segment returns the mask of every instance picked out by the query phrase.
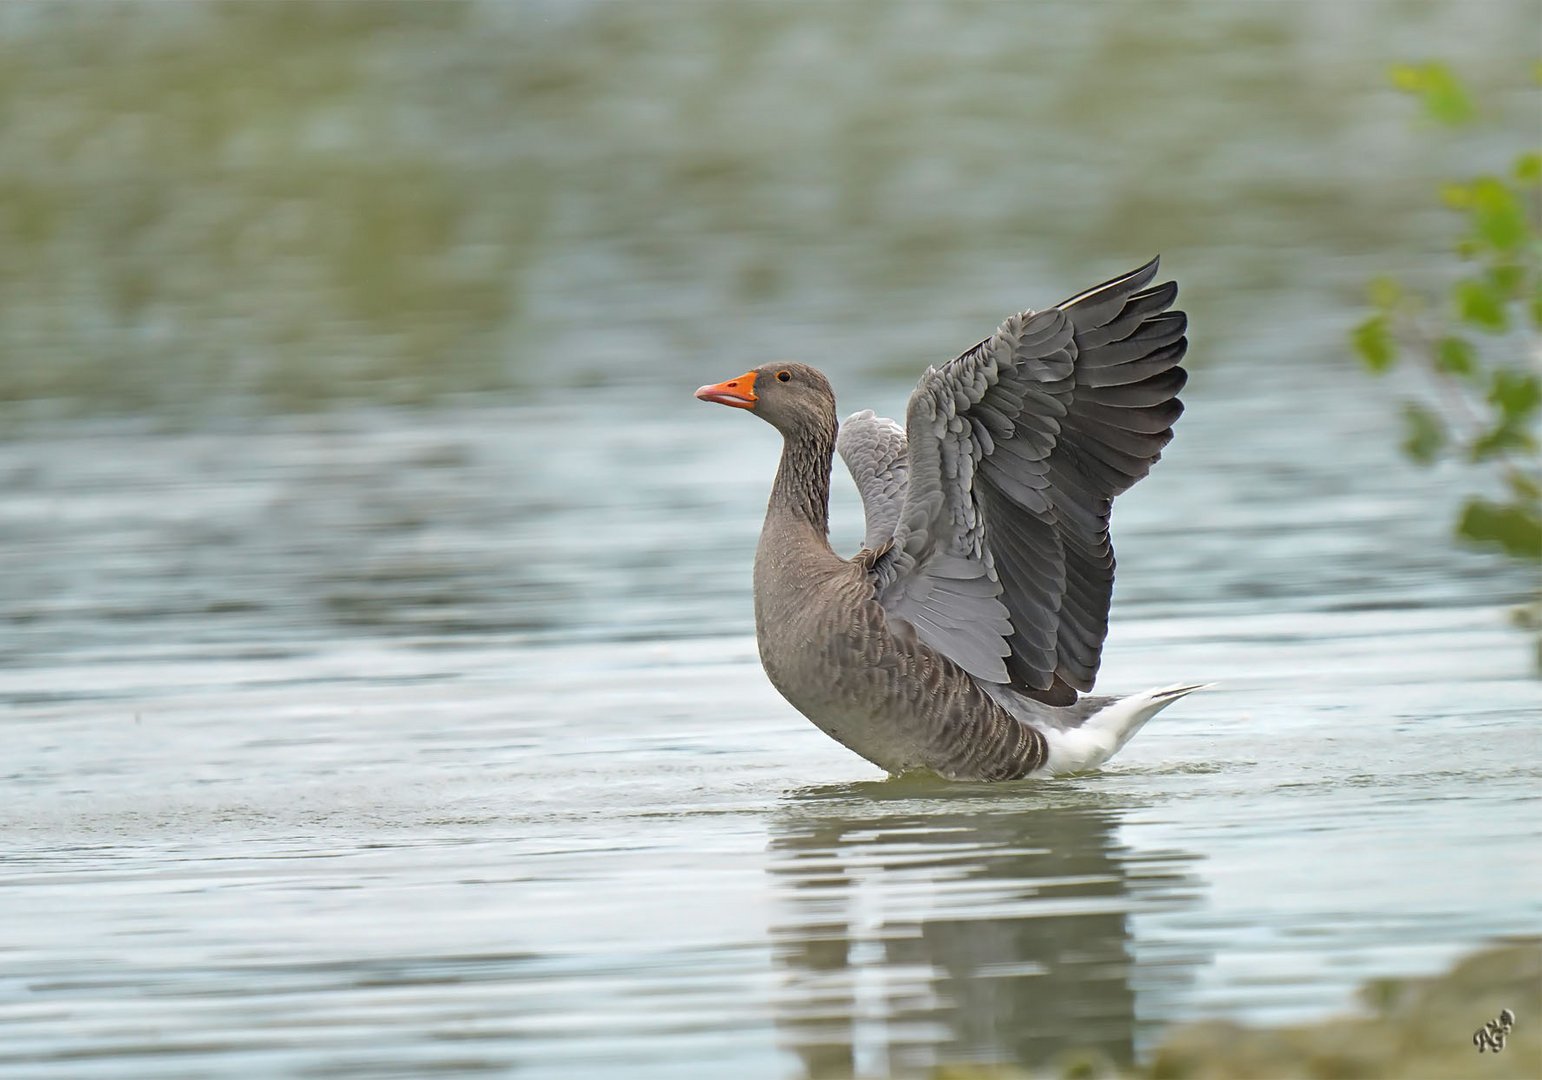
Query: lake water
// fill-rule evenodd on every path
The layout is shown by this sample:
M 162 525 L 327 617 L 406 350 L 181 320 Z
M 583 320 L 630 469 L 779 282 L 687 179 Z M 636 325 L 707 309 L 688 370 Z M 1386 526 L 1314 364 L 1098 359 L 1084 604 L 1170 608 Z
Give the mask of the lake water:
M 1542 878 L 1535 852 L 1538 688 L 1504 606 L 1524 594 L 1526 575 L 1447 547 L 1450 486 L 1399 462 L 1391 435 L 1355 395 L 1320 396 L 1309 368 L 1263 376 L 1235 366 L 1199 375 L 1169 459 L 1119 507 L 1121 583 L 1103 685 L 1130 689 L 1191 678 L 1220 684 L 1164 712 L 1101 775 L 997 788 L 885 779 L 781 704 L 758 671 L 747 572 L 775 446 L 769 428 L 674 393 L 588 395 L 523 409 L 334 415 L 215 437 L 80 426 L 0 447 L 9 620 L 5 632 L 5 871 L 0 883 L 0 1064 L 23 1075 L 402 1074 L 507 1069 L 533 1075 L 910 1075 L 939 1060 L 1042 1060 L 1075 1045 L 1127 1060 L 1166 1021 L 1216 1012 L 1262 1022 L 1346 1007 L 1351 985 L 1372 974 L 1433 970 L 1467 945 L 1536 927 Z M 854 494 L 838 503 L 837 535 L 859 536 Z
M 1538 926 L 1539 690 L 1530 640 L 1507 615 L 1536 585 L 1529 570 L 1451 545 L 1454 511 L 1481 476 L 1414 469 L 1397 454 L 1397 384 L 1362 377 L 1342 349 L 1365 276 L 1435 257 L 1447 239 L 1430 196 L 1439 178 L 1513 146 L 1502 125 L 1443 153 L 1384 84 L 1384 64 L 1448 45 L 1515 115 L 1534 6 L 1304 3 L 1201 4 L 1136 33 L 1122 4 L 958 7 L 908 5 L 891 21 L 862 6 L 541 5 L 335 6 L 308 38 L 265 6 L 160 6 L 145 24 L 14 7 L 0 22 L 17 112 L 4 197 L 69 176 L 82 212 L 0 254 L 0 388 L 11 401 L 0 469 L 0 1072 L 27 1077 L 155 1076 L 906 1077 L 959 1061 L 1040 1064 L 1079 1048 L 1129 1063 L 1171 1022 L 1216 1014 L 1268 1024 L 1344 1010 L 1364 978 L 1435 971 L 1465 949 Z M 1162 464 L 1116 508 L 1119 585 L 1100 689 L 1214 681 L 1159 716 L 1100 774 L 995 787 L 885 778 L 786 707 L 760 673 L 752 635 L 749 565 L 778 449 L 771 429 L 689 393 L 778 355 L 830 370 L 843 407 L 898 415 L 919 369 L 971 344 L 1016 306 L 1053 302 L 1160 249 L 1195 316 L 1188 411 Z M 269 45 L 294 78 L 246 97 L 188 94 L 181 63 L 258 75 Z M 156 134 L 180 112 L 90 102 L 91 86 L 127 101 L 176 101 L 201 139 L 244 108 L 219 156 Z M 329 249 L 360 192 L 377 192 L 382 247 Z M 860 508 L 842 476 L 833 518 L 838 548 L 855 550 Z M 116 34 L 141 67 L 64 44 Z M 176 32 L 199 47 L 155 53 L 155 35 Z M 1020 104 L 1035 141 L 1005 135 Z

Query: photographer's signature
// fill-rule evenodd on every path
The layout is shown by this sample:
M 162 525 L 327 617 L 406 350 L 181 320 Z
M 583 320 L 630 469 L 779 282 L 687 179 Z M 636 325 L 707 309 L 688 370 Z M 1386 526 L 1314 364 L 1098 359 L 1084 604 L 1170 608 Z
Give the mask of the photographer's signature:
M 1489 1050 L 1498 1053 L 1504 1049 L 1507 1038 L 1515 1024 L 1515 1015 L 1510 1009 L 1503 1009 L 1497 1018 L 1490 1020 L 1473 1034 L 1473 1043 L 1480 1053 Z

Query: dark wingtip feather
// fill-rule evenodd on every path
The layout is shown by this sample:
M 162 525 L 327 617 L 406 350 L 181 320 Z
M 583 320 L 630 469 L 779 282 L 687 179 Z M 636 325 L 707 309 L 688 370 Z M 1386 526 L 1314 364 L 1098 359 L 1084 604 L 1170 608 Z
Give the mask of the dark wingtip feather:
M 1159 267 L 1160 255 L 1142 266 L 1097 285 L 1055 306 L 1063 311 L 1079 305 L 1094 307 L 1120 295 L 1127 297 L 1146 286 L 1155 275 Z M 1106 320 L 1095 316 L 1087 321 L 1092 325 L 1099 325 Z

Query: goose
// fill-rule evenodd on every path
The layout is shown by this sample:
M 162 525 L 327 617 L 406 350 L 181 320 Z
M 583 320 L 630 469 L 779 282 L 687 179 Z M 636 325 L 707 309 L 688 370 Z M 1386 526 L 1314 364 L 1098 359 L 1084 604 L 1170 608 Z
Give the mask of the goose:
M 1000 781 L 1092 771 L 1108 760 L 1155 714 L 1204 684 L 1172 685 L 1124 697 L 1092 695 L 1107 631 L 1115 565 L 1109 532 L 1111 500 L 1150 472 L 1184 407 L 1176 396 L 1185 384 L 1186 314 L 1172 309 L 1177 283 L 1150 284 L 1160 264 L 1156 260 L 1044 310 L 1014 313 L 989 337 L 939 368 L 929 367 L 908 400 L 904 424 L 861 410 L 837 425 L 834 394 L 824 373 L 801 362 L 770 363 L 694 392 L 698 399 L 752 412 L 780 432 L 784 443 L 754 561 L 753 586 L 756 636 L 762 667 L 777 692 L 828 736 L 893 775 L 925 769 L 951 780 Z M 833 458 L 839 452 L 863 500 L 866 533 L 859 553 L 844 559 L 828 543 L 828 506 Z

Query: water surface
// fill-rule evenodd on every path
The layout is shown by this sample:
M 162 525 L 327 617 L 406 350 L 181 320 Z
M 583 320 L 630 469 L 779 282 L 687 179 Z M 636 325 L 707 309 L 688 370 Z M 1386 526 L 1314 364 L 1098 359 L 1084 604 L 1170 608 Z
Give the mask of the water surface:
M 1432 194 L 1447 176 L 1501 166 L 1534 131 L 1534 4 L 1284 3 L 1131 4 L 805 5 L 6 5 L 0 13 L 0 424 L 0 1071 L 28 1077 L 505 1074 L 533 1077 L 918 1076 L 940 1062 L 1044 1063 L 1077 1048 L 1128 1063 L 1171 1021 L 1218 1014 L 1267 1023 L 1341 1010 L 1366 976 L 1431 972 L 1468 947 L 1538 925 L 1538 682 L 1507 610 L 1535 587 L 1528 572 L 1451 545 L 1453 513 L 1482 475 L 1413 469 L 1397 455 L 1396 396 L 1419 387 L 1364 379 L 1343 354 L 1366 276 L 1391 269 L 1438 281 L 1451 232 Z M 899 415 L 915 375 L 983 337 L 1011 309 L 1052 302 L 1161 250 L 1194 318 L 1188 412 L 1164 461 L 1115 511 L 1119 582 L 1101 689 L 1215 681 L 1161 715 L 1101 774 L 996 787 L 887 779 L 793 714 L 762 677 L 752 637 L 749 566 L 778 446 L 755 418 L 692 401 L 690 389 L 785 355 L 829 369 L 844 407 Z M 1491 126 L 1451 138 L 1420 127 L 1383 69 L 1439 50 L 1483 90 Z M 862 529 L 843 478 L 833 516 L 838 547 L 853 551 Z M 1455 1017 L 1451 1037 L 1464 1044 L 1483 1017 Z
M 753 418 L 674 396 L 593 392 L 576 401 L 465 413 L 348 413 L 208 437 L 79 425 L 0 448 L 7 587 L 13 595 L 0 676 L 6 718 L 0 1063 L 31 1075 L 381 1074 L 518 1068 L 533 1075 L 913 1074 L 938 1061 L 1043 1061 L 1075 1045 L 1128 1061 L 1165 1021 L 1217 1012 L 1265 1022 L 1343 1008 L 1354 983 L 1371 974 L 1433 970 L 1467 945 L 1535 927 L 1542 886 L 1534 854 L 1537 686 L 1504 606 L 1525 592 L 1525 575 L 1446 545 L 1452 490 L 1398 462 L 1390 435 L 1351 398 L 1316 400 L 1313 379 L 1226 369 L 1196 378 L 1180 441 L 1116 516 L 1122 575 L 1103 683 L 1117 689 L 1204 678 L 1220 685 L 1165 712 L 1100 775 L 998 788 L 885 779 L 781 704 L 758 670 L 751 633 L 747 566 L 776 443 Z M 843 489 L 835 532 L 854 547 L 857 509 Z M 902 387 L 877 384 L 868 400 L 897 403 Z M 1270 419 L 1307 409 L 1311 431 Z

